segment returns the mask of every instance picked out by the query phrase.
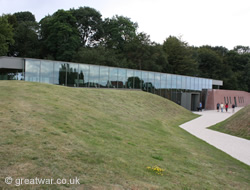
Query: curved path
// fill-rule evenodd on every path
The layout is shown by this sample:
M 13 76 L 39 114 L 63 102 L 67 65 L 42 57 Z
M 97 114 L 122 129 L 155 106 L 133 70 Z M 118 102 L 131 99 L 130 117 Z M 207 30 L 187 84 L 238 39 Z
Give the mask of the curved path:
M 230 135 L 212 130 L 206 128 L 224 120 L 233 115 L 231 108 L 228 113 L 224 112 L 222 113 L 215 110 L 199 112 L 194 112 L 194 113 L 202 115 L 202 116 L 186 123 L 185 123 L 179 126 L 195 136 L 203 140 L 221 150 L 225 152 L 235 158 L 248 165 L 250 165 L 250 140 L 248 140 Z M 242 108 L 236 108 L 235 112 L 236 112 Z

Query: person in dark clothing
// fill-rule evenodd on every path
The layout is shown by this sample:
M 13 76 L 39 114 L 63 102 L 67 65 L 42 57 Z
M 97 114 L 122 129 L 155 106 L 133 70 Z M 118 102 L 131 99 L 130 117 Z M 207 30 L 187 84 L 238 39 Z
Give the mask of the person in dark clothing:
M 232 110 L 234 114 L 235 109 L 235 105 L 233 103 L 232 106 Z
M 220 105 L 221 104 L 217 103 L 217 111 L 219 112 Z

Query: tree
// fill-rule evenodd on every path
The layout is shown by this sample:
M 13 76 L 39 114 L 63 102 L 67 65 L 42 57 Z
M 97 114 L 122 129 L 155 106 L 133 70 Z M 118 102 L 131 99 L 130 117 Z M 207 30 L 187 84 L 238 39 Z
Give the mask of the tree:
M 171 66 L 172 70 L 171 73 L 177 74 L 190 75 L 196 76 L 197 74 L 197 68 L 198 66 L 196 61 L 192 56 L 192 50 L 188 45 L 186 42 L 180 41 L 182 40 L 172 36 L 170 36 L 164 41 L 163 45 L 163 49 L 166 54 L 168 58 L 168 62 Z
M 43 51 L 42 53 L 44 57 L 52 58 L 52 59 L 64 61 L 71 61 L 76 53 L 80 46 L 80 40 L 79 35 L 76 24 L 76 19 L 72 15 L 70 11 L 59 10 L 51 16 L 48 16 L 41 20 L 40 25 L 41 23 L 41 32 L 40 30 L 42 44 L 43 46 Z
M 140 69 L 146 69 L 146 60 L 147 62 L 150 58 L 150 47 L 151 43 L 149 37 L 149 36 L 144 33 L 140 33 L 136 35 L 132 40 L 125 44 L 124 45 L 123 51 L 124 57 L 129 60 L 132 65 L 130 65 L 130 68 L 142 70 Z
M 17 22 L 36 22 L 35 17 L 31 12 L 25 11 L 27 12 L 20 12 L 14 13 L 14 15 L 16 18 Z
M 101 38 L 103 33 L 102 22 L 102 16 L 99 12 L 92 8 L 88 7 L 81 7 L 78 9 L 72 9 L 70 10 L 72 14 L 76 19 L 76 23 L 80 34 L 81 39 L 81 43 L 84 47 L 88 46 L 92 47 L 99 43 L 99 39 Z
M 38 24 L 35 20 L 35 16 L 32 13 L 28 12 L 19 12 L 8 16 L 9 23 L 11 23 L 14 29 L 14 38 L 15 42 L 14 44 L 10 46 L 10 50 L 9 55 L 14 56 L 24 57 L 39 58 L 39 52 L 40 46 L 39 48 L 38 33 L 38 28 L 39 28 Z
M 39 46 L 38 35 L 37 30 L 38 32 L 38 24 L 35 22 L 25 21 L 27 22 L 22 22 L 18 24 L 14 31 L 15 32 L 14 37 L 15 43 L 11 49 L 12 50 L 11 54 L 14 56 L 25 57 L 35 58 L 39 58 L 39 51 L 40 47 Z
M 223 62 L 221 57 L 210 47 L 206 46 L 204 46 L 198 49 L 198 59 L 200 75 L 202 77 L 208 78 L 219 79 L 220 73 L 222 70 L 222 66 Z
M 235 47 L 234 47 L 233 51 L 238 52 L 236 53 L 243 54 L 250 53 L 250 47 L 248 46 L 243 46 L 239 45 Z
M 121 16 L 117 16 L 117 15 L 110 19 L 108 18 L 105 19 L 103 27 L 104 29 L 104 33 L 103 44 L 108 48 L 112 48 L 121 51 L 123 51 L 125 44 L 133 40 L 136 36 L 136 31 L 138 27 L 137 23 L 133 23 L 129 18 Z
M 96 47 L 92 48 L 88 47 L 80 48 L 78 52 L 75 55 L 73 59 L 74 62 L 86 63 L 90 64 L 99 65 L 112 66 L 121 67 L 125 67 L 127 64 L 125 60 L 118 54 L 112 49 L 107 49 L 101 46 Z
M 8 55 L 7 54 L 7 53 L 9 50 L 9 46 L 14 43 L 13 34 L 13 29 L 11 25 L 11 24 L 8 23 L 8 17 L 3 15 L 0 18 L 0 56 Z

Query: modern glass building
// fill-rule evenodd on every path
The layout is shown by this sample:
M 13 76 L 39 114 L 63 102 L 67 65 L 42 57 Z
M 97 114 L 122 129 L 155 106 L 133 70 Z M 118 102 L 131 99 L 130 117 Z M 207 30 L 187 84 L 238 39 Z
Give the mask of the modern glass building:
M 146 71 L 122 68 L 111 67 L 96 65 L 55 61 L 24 58 L 18 58 L 0 57 L 0 80 L 21 80 L 61 85 L 72 87 L 108 88 L 113 89 L 129 89 L 140 90 L 158 95 L 171 100 L 180 105 L 190 110 L 196 110 L 200 101 L 201 101 L 205 104 L 206 97 L 201 92 L 208 89 L 212 89 L 213 85 L 222 85 L 222 81 L 210 79 L 164 73 Z

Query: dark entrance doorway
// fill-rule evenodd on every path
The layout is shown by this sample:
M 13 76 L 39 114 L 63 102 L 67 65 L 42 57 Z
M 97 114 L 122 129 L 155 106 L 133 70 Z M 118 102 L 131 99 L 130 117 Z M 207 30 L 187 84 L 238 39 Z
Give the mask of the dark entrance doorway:
M 197 111 L 198 105 L 199 107 L 199 103 L 200 95 L 199 94 L 191 94 L 191 110 L 193 111 Z

